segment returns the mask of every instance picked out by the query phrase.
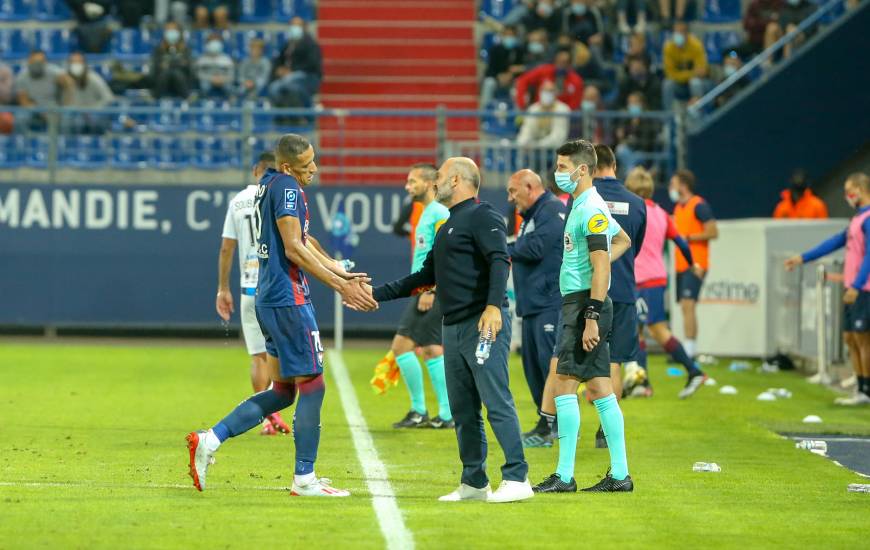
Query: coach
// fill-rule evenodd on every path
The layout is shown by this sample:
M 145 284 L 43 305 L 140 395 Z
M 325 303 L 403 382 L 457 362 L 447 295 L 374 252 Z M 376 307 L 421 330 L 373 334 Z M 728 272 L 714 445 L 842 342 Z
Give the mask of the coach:
M 505 294 L 510 265 L 506 241 L 506 226 L 500 214 L 490 204 L 479 202 L 480 173 L 474 162 L 467 158 L 450 158 L 437 170 L 436 199 L 450 209 L 450 216 L 437 234 L 433 247 L 420 270 L 404 278 L 372 289 L 374 300 L 385 301 L 416 294 L 437 284 L 438 292 L 436 296 L 443 314 L 443 342 L 448 395 L 455 422 L 460 457 L 463 465 L 460 487 L 439 499 L 443 501 L 484 500 L 491 502 L 509 502 L 531 498 L 533 493 L 527 478 L 528 466 L 525 461 L 517 412 L 509 389 L 508 362 L 510 342 L 510 321 Z M 505 463 L 502 467 L 502 482 L 498 490 L 491 494 L 486 472 L 487 444 L 481 408 L 482 404 L 486 406 L 490 424 L 505 455 Z M 479 365 L 475 353 L 481 333 L 495 335 L 489 358 Z
M 559 276 L 566 209 L 560 200 L 544 188 L 541 178 L 532 170 L 524 169 L 513 174 L 507 184 L 508 201 L 515 204 L 523 219 L 515 242 L 508 244 L 508 251 L 511 257 L 516 297 L 516 312 L 522 319 L 522 362 L 527 383 L 540 418 L 534 429 L 524 434 L 524 445 L 529 447 L 533 437 L 542 442 L 551 437 L 550 424 L 541 413 L 543 395 L 555 342 L 556 331 L 561 304 L 561 297 L 559 289 Z

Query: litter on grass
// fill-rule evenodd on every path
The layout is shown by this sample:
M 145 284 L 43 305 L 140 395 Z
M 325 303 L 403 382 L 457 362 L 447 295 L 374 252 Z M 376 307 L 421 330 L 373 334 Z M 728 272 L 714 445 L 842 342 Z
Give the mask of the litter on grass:
M 809 415 L 805 417 L 804 416 L 803 422 L 806 423 L 822 423 L 822 419 L 819 416 L 815 415 Z
M 728 385 L 721 387 L 719 391 L 720 394 L 729 395 L 734 395 L 738 393 L 737 389 L 735 387 Z

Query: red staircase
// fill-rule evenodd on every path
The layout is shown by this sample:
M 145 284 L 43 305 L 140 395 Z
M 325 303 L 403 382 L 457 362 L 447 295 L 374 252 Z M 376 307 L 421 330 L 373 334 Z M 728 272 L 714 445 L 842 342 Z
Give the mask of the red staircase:
M 324 79 L 320 94 L 321 101 L 327 109 L 364 109 L 381 111 L 376 115 L 362 116 L 352 112 L 345 116 L 321 118 L 319 125 L 320 181 L 325 184 L 399 185 L 404 183 L 408 165 L 422 161 L 437 162 L 438 118 L 427 113 L 389 113 L 398 109 L 431 111 L 437 108 L 474 110 L 478 109 L 477 53 L 474 37 L 475 1 L 468 0 L 318 0 L 318 37 L 324 56 Z M 477 140 L 478 121 L 475 116 L 446 118 L 443 130 L 450 140 Z

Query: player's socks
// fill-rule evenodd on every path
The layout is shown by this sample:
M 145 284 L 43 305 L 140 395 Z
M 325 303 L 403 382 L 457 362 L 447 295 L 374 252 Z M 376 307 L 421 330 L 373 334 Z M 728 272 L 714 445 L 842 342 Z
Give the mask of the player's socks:
M 556 416 L 542 411 L 540 411 L 540 416 L 545 420 L 547 428 L 549 433 L 554 433 L 554 425 L 556 420 Z
M 228 415 L 216 425 L 211 430 L 221 443 L 228 438 L 240 435 L 261 423 L 266 416 L 281 410 L 291 405 L 295 399 L 296 389 L 295 384 L 289 383 L 274 382 L 268 390 L 255 394 L 241 403 Z
M 646 346 L 646 342 L 644 338 L 639 338 L 639 348 L 637 356 L 637 361 L 640 367 L 647 371 L 648 358 Z
M 426 407 L 424 390 L 422 369 L 416 354 L 412 351 L 400 355 L 396 357 L 396 361 L 406 384 L 410 397 L 412 410 L 422 415 L 426 413 Z
M 870 378 L 866 377 L 858 376 L 856 374 L 857 384 L 857 388 L 858 392 L 864 393 L 870 396 Z
M 611 476 L 617 480 L 624 480 L 628 474 L 624 432 L 624 422 L 623 415 L 615 395 L 611 395 L 592 401 L 598 412 L 607 442 L 611 460 Z
M 674 360 L 683 365 L 690 377 L 695 376 L 701 373 L 687 352 L 683 345 L 675 337 L 671 336 L 669 340 L 664 343 L 664 349 Z
M 446 384 L 444 361 L 443 355 L 430 359 L 426 360 L 426 365 L 437 399 L 439 406 L 439 411 L 438 415 L 442 420 L 447 421 L 452 420 L 452 414 L 450 408 Z
M 694 358 L 696 350 L 696 343 L 694 339 L 685 339 L 683 342 L 683 346 L 686 352 L 690 358 Z
M 559 457 L 556 472 L 564 483 L 569 483 L 573 478 L 575 463 L 577 440 L 580 427 L 580 411 L 576 394 L 556 396 L 555 401 L 559 426 Z
M 296 452 L 295 474 L 299 476 L 313 473 L 318 450 L 321 430 L 321 409 L 325 392 L 323 375 L 297 385 L 299 392 L 299 400 L 295 410 L 293 428 Z

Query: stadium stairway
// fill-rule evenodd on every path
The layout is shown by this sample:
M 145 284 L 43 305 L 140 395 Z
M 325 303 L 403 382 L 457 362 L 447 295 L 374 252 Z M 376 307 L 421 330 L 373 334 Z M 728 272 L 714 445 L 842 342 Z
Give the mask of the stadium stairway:
M 389 0 L 320 0 L 318 4 L 318 36 L 324 55 L 324 80 L 321 90 L 321 102 L 327 109 L 430 110 L 438 108 L 476 110 L 478 106 L 477 53 L 474 37 L 475 3 L 467 0 L 404 0 L 400 2 Z M 439 126 L 436 116 L 408 115 L 325 117 L 320 120 L 321 182 L 325 184 L 399 184 L 404 182 L 407 167 L 416 161 L 437 161 Z M 442 130 L 450 140 L 473 140 L 478 138 L 478 122 L 475 116 L 449 118 Z

